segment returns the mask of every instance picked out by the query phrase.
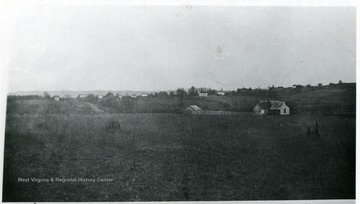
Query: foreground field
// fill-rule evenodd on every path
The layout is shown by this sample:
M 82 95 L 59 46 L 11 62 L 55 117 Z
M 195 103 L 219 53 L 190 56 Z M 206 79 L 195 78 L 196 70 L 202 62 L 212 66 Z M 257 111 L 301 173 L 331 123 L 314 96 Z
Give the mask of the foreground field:
M 12 114 L 7 116 L 6 126 L 3 201 L 157 201 L 202 200 L 327 199 L 355 199 L 355 118 L 334 116 L 255 117 L 250 115 L 236 116 L 219 116 L 168 114 L 89 114 L 63 115 L 57 114 L 49 115 L 20 115 Z M 57 178 L 108 178 L 114 181 L 107 182 L 19 182 L 17 178 Z M 313 134 L 305 134 L 308 126 L 314 126 L 316 121 L 319 125 L 320 136 Z M 111 124 L 120 124 L 121 129 Z

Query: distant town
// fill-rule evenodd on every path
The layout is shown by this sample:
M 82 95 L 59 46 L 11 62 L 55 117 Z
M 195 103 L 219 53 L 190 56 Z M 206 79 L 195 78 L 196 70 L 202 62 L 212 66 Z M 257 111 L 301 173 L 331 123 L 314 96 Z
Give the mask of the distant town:
M 61 113 L 65 112 L 74 113 L 78 111 L 82 113 L 182 113 L 224 115 L 233 115 L 242 112 L 252 112 L 257 115 L 283 115 L 313 113 L 330 114 L 355 114 L 355 104 L 356 83 L 345 83 L 340 80 L 336 83 L 331 83 L 324 86 L 321 82 L 316 86 L 295 84 L 291 87 L 271 86 L 265 89 L 257 88 L 239 88 L 236 90 L 218 90 L 210 88 L 198 88 L 193 86 L 189 88 L 179 88 L 175 90 L 154 92 L 138 91 L 57 91 L 16 92 L 9 94 L 8 100 L 43 100 L 57 102 L 64 102 L 59 105 L 48 103 L 44 103 L 46 113 Z M 8 112 L 17 107 L 8 105 Z M 31 110 L 30 106 L 27 110 Z
M 222 89 L 218 90 L 210 88 L 203 87 L 199 88 L 193 86 L 189 88 L 179 88 L 175 90 L 159 91 L 151 91 L 113 90 L 105 91 L 107 90 L 88 90 L 84 91 L 76 90 L 47 91 L 46 90 L 38 91 L 19 91 L 11 92 L 7 95 L 12 96 L 24 96 L 35 97 L 42 96 L 46 98 L 51 97 L 55 99 L 55 100 L 71 98 L 96 98 L 100 100 L 107 96 L 114 96 L 120 98 L 124 96 L 129 96 L 133 98 L 140 97 L 153 97 L 174 96 L 179 95 L 198 96 L 202 97 L 215 96 L 219 96 L 246 95 L 262 95 L 262 94 L 274 96 L 278 92 L 289 92 L 293 93 L 309 90 L 338 87 L 351 86 L 356 83 L 349 83 L 343 82 L 340 80 L 336 83 L 330 83 L 326 85 L 321 83 L 316 86 L 308 84 L 307 85 L 295 84 L 289 87 L 277 86 L 272 85 L 265 88 L 239 88 L 235 90 L 224 90 Z

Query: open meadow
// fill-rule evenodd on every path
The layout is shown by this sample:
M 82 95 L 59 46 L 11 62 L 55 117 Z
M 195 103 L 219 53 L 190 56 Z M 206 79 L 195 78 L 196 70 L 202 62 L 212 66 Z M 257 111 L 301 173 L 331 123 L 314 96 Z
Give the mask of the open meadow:
M 355 202 L 356 174 L 356 150 L 357 36 L 356 28 L 358 8 L 354 1 L 336 4 L 331 1 L 293 2 L 289 5 L 283 0 L 277 0 L 270 4 L 266 1 L 251 3 L 240 1 L 108 1 L 55 1 L 27 0 L 4 4 L 4 19 L 1 31 L 1 113 L 5 114 L 3 178 L 2 202 L 105 202 L 218 201 L 291 201 L 314 200 Z
M 12 113 L 7 115 L 5 141 L 4 186 L 3 201 L 25 201 L 29 202 L 52 201 L 122 201 L 237 200 L 328 199 L 355 199 L 355 118 L 342 116 L 298 115 L 281 117 L 271 116 L 255 116 L 246 113 L 236 116 L 221 116 L 174 114 L 20 114 Z M 103 182 L 65 182 L 57 181 L 29 182 L 19 181 L 19 178 L 40 178 L 44 179 L 57 178 L 107 178 L 113 181 Z M 307 127 L 313 127 L 317 121 L 319 128 L 320 136 L 312 133 L 306 135 Z

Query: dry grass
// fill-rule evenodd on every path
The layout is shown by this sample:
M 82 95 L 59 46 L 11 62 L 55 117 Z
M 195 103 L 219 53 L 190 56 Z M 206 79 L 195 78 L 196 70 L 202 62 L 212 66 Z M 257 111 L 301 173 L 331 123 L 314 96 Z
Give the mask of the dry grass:
M 308 116 L 272 117 L 236 116 L 220 116 L 161 114 L 113 114 L 91 115 L 81 114 L 67 115 L 7 115 L 6 129 L 4 179 L 4 192 L 3 201 L 135 201 L 222 200 L 304 199 L 355 199 L 355 118 Z M 17 177 L 35 177 L 39 178 L 56 177 L 64 178 L 83 177 L 93 178 L 102 177 L 113 178 L 114 182 L 104 183 L 17 183 Z M 305 134 L 303 121 L 317 121 L 320 125 L 320 137 Z M 121 128 L 105 131 L 112 121 L 120 121 Z

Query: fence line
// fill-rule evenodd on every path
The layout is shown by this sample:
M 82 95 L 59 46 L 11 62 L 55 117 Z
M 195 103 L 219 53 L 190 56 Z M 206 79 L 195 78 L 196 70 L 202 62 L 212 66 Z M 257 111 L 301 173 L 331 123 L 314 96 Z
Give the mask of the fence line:
M 206 110 L 200 110 L 196 111 L 186 111 L 184 112 L 188 114 L 201 115 L 243 115 L 244 113 L 232 111 L 222 111 Z

